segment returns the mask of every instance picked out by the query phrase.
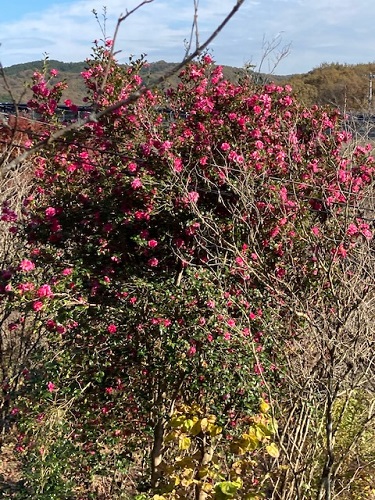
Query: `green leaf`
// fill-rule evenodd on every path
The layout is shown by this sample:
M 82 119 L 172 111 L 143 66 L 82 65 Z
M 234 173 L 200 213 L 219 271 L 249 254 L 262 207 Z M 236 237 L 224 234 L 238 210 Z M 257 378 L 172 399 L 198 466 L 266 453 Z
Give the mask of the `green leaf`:
M 226 481 L 222 481 L 224 482 L 217 483 L 215 486 L 215 493 L 217 494 L 217 498 L 220 500 L 224 500 L 228 498 L 234 498 L 237 493 L 237 490 L 242 486 L 241 482 L 237 481 L 236 482 Z

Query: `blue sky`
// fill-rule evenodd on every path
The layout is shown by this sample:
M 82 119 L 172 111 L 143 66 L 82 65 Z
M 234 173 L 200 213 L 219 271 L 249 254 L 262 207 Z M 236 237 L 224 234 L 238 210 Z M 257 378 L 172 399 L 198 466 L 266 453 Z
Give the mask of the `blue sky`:
M 210 47 L 217 63 L 240 67 L 248 63 L 258 66 L 262 62 L 262 71 L 280 74 L 304 73 L 324 63 L 336 62 L 352 64 L 375 62 L 375 0 L 245 0 L 244 5 Z M 100 29 L 92 13 L 93 8 L 101 15 L 104 4 L 107 9 L 107 36 L 113 32 L 118 15 L 136 6 L 140 0 L 9 0 L 1 10 L 0 19 L 0 60 L 4 66 L 42 59 L 46 52 L 50 58 L 67 62 L 82 61 L 88 57 L 93 40 L 101 37 Z M 184 55 L 184 41 L 189 37 L 193 12 L 193 0 L 153 0 L 153 2 L 142 7 L 122 25 L 116 48 L 121 51 L 117 58 L 124 63 L 130 54 L 137 56 L 145 52 L 149 61 L 164 60 L 177 63 Z M 235 4 L 236 0 L 199 0 L 199 33 L 202 41 L 208 36 Z M 277 49 L 264 59 L 264 44 L 276 41 Z M 279 52 L 290 43 L 290 48 L 287 56 L 274 68 Z

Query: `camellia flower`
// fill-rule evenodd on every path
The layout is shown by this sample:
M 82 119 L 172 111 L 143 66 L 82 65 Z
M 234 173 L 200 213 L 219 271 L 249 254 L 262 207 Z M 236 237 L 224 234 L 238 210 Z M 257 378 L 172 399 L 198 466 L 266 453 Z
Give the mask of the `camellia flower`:
M 26 272 L 33 271 L 31 270 L 35 269 L 35 264 L 31 261 L 27 259 L 23 259 L 25 260 L 22 260 L 19 266 L 20 270 Z
M 53 207 L 48 207 L 45 211 L 45 215 L 48 217 L 54 217 L 56 214 L 56 209 Z
M 52 382 L 48 382 L 47 386 L 47 390 L 52 393 L 52 392 L 56 390 L 56 387 L 54 383 Z
M 43 307 L 43 303 L 40 301 L 37 301 L 33 302 L 33 303 L 32 307 L 34 311 L 40 311 Z
M 140 179 L 139 178 L 135 178 L 131 183 L 131 187 L 134 189 L 138 189 L 142 187 L 143 185 Z
M 38 297 L 42 298 L 43 297 L 52 297 L 53 295 L 52 289 L 51 289 L 50 285 L 46 284 L 43 284 L 37 291 L 37 293 Z
M 115 324 L 111 324 L 107 327 L 107 331 L 112 334 L 117 332 L 117 326 Z

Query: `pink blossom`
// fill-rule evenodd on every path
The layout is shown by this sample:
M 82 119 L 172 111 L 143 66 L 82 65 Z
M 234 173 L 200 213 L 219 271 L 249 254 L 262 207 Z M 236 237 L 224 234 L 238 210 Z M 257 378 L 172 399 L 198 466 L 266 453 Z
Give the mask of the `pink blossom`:
M 47 386 L 47 390 L 52 393 L 52 392 L 56 390 L 56 387 L 54 383 L 52 382 L 48 382 Z
M 158 266 L 159 261 L 158 260 L 158 259 L 154 257 L 150 259 L 149 258 L 148 263 L 150 267 L 154 267 Z
M 197 346 L 193 345 L 188 349 L 187 354 L 187 356 L 190 357 L 194 356 L 196 353 L 196 347 Z
M 189 192 L 187 197 L 188 197 L 189 202 L 193 203 L 197 203 L 197 202 L 199 198 L 199 193 L 195 192 L 196 191 L 193 191 Z
M 35 269 L 35 264 L 31 261 L 27 259 L 23 259 L 25 260 L 22 260 L 19 266 L 20 270 L 26 272 L 33 271 L 31 270 Z
M 21 293 L 21 294 L 26 292 L 31 291 L 34 289 L 34 284 L 29 282 L 25 282 L 27 283 L 20 283 L 17 287 L 17 288 Z
M 143 185 L 140 179 L 139 178 L 135 178 L 131 183 L 131 187 L 134 189 L 138 189 L 142 187 Z
M 53 295 L 52 289 L 51 289 L 50 285 L 46 284 L 43 284 L 37 291 L 37 295 L 39 298 L 48 297 L 52 297 Z
M 48 207 L 45 211 L 45 215 L 48 217 L 54 217 L 56 214 L 56 209 L 53 207 Z
M 34 311 L 40 311 L 43 307 L 43 303 L 40 301 L 35 301 L 34 303 L 33 301 L 32 307 Z
M 226 151 L 230 150 L 230 145 L 228 143 L 224 142 L 225 143 L 222 143 L 220 147 L 222 151 Z
M 131 162 L 130 164 L 129 162 L 128 168 L 129 172 L 133 172 L 132 173 L 136 172 L 137 168 L 137 164 L 133 162 Z
M 346 258 L 348 253 L 343 244 L 339 244 L 341 245 L 336 249 L 332 249 L 332 252 L 330 252 L 334 255 L 337 254 L 339 256 L 343 258 Z
M 353 223 L 349 224 L 349 225 L 346 233 L 350 236 L 353 236 L 357 235 L 359 231 L 357 226 Z
M 175 171 L 175 172 L 180 173 L 183 169 L 183 164 L 181 159 L 179 158 L 175 158 L 173 163 L 173 167 Z
M 240 256 L 238 256 L 237 258 L 236 256 L 235 262 L 241 267 L 242 267 L 246 264 L 245 263 L 244 259 Z
M 111 323 L 109 326 L 108 324 L 107 331 L 112 334 L 117 332 L 117 326 L 115 324 Z
M 280 231 L 280 227 L 276 226 L 270 231 L 270 238 L 274 238 L 278 235 Z
M 370 230 L 370 226 L 366 223 L 360 223 L 359 228 L 360 231 L 363 236 L 367 239 L 372 239 L 373 235 L 372 231 Z
M 72 274 L 73 273 L 73 269 L 71 268 L 66 268 L 62 271 L 62 275 L 64 276 L 68 276 Z
M 214 309 L 215 307 L 215 301 L 213 300 L 209 300 L 206 302 L 206 306 L 209 308 Z
M 153 248 L 157 246 L 158 244 L 157 240 L 153 239 L 152 239 L 148 241 L 148 246 L 151 248 Z

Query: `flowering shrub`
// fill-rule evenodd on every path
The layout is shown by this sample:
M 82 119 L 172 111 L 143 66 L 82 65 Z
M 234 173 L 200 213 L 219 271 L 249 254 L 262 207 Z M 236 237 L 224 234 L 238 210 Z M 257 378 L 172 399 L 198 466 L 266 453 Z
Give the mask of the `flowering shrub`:
M 43 340 L 27 381 L 21 407 L 25 431 L 19 444 L 26 461 L 35 454 L 34 432 L 52 405 L 69 408 L 59 426 L 59 439 L 40 455 L 41 464 L 47 455 L 55 456 L 65 438 L 72 452 L 59 458 L 65 463 L 58 480 L 71 488 L 85 487 L 89 475 L 110 475 L 121 457 L 128 467 L 136 455 L 145 452 L 150 469 L 133 472 L 153 491 L 159 489 L 166 433 L 175 404 L 199 405 L 204 415 L 215 414 L 226 441 L 234 443 L 245 431 L 263 393 L 278 391 L 283 381 L 283 350 L 304 320 L 302 314 L 291 315 L 292 301 L 299 303 L 320 288 L 322 301 L 328 306 L 335 285 L 340 283 L 343 266 L 362 244 L 372 238 L 372 230 L 356 210 L 373 178 L 374 160 L 368 149 L 359 147 L 348 157 L 343 147 L 350 137 L 340 130 L 339 113 L 315 107 L 308 110 L 295 101 L 290 88 L 269 84 L 257 89 L 249 78 L 238 84 L 228 82 L 207 54 L 181 71 L 179 85 L 164 92 L 150 91 L 45 147 L 35 160 L 37 187 L 25 203 L 29 221 L 22 227 L 30 249 L 17 266 L 3 274 L 1 290 L 3 302 L 21 312 L 34 312 Z M 87 100 L 97 111 L 132 95 L 142 84 L 139 74 L 142 60 L 120 68 L 106 45 L 97 47 L 83 74 L 88 90 Z M 33 90 L 38 96 L 34 106 L 48 119 L 55 105 L 55 91 L 47 91 L 43 78 L 37 75 Z M 37 494 L 52 494 L 49 486 Z M 109 450 L 120 450 L 114 457 Z

